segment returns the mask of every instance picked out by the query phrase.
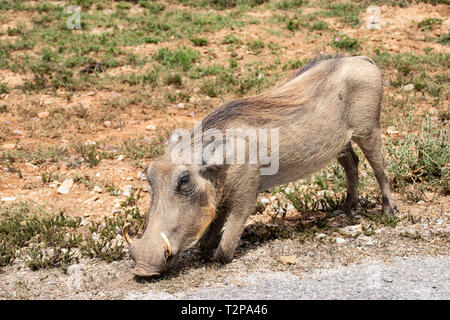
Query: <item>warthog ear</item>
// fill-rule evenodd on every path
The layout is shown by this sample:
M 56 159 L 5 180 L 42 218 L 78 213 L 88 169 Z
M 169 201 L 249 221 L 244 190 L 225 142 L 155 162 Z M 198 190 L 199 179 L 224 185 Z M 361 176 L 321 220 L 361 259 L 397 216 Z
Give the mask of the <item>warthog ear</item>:
M 208 179 L 212 178 L 216 173 L 223 165 L 211 164 L 204 164 L 200 169 L 200 174 L 204 177 Z

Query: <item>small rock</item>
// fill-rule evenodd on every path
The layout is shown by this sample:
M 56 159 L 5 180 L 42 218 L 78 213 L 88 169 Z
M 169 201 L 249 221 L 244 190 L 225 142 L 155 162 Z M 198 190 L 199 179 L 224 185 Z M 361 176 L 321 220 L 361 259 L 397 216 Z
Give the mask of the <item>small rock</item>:
M 100 186 L 95 186 L 93 189 L 94 192 L 101 193 L 103 192 L 102 188 L 98 187 Z
M 414 84 L 411 83 L 404 86 L 404 91 L 407 92 L 412 91 L 414 88 Z
M 370 246 L 374 244 L 374 242 L 372 238 L 368 236 L 359 236 L 358 239 L 362 241 L 367 245 Z
M 204 101 L 209 101 L 212 99 L 208 96 L 207 95 L 204 99 L 206 100 Z
M 105 127 L 107 128 L 111 127 L 112 124 L 111 121 L 105 121 L 104 124 Z
M 58 193 L 62 194 L 66 194 L 70 192 L 71 188 L 72 187 L 74 182 L 73 179 L 66 179 L 57 190 Z
M 7 144 L 3 144 L 2 147 L 3 150 L 14 150 L 16 148 L 16 144 L 12 143 L 5 143 Z
M 128 185 L 124 187 L 123 195 L 126 197 L 129 197 L 131 195 L 132 187 L 131 185 Z
M 125 158 L 125 156 L 123 155 L 119 155 L 117 159 L 119 161 L 123 161 Z
M 430 115 L 434 115 L 438 114 L 438 110 L 436 108 L 432 107 L 430 107 L 428 111 L 428 112 Z
M 294 189 L 290 187 L 287 187 L 283 190 L 287 193 L 289 193 L 289 194 L 294 192 Z
M 14 201 L 17 199 L 14 197 L 4 197 L 0 199 L 2 200 L 0 201 L 9 202 Z
M 157 129 L 156 128 L 154 125 L 150 124 L 146 126 L 145 129 L 149 131 L 153 131 Z
M 260 73 L 259 72 L 257 79 L 260 80 L 264 79 L 264 74 Z
M 337 237 L 335 240 L 336 243 L 339 244 L 343 244 L 347 243 L 347 240 L 343 239 L 344 238 Z
M 391 136 L 394 135 L 398 135 L 400 133 L 397 129 L 396 131 L 396 127 L 394 126 L 389 126 L 386 131 L 387 134 Z
M 48 118 L 50 114 L 49 112 L 45 111 L 43 112 L 38 113 L 38 118 L 43 119 Z
M 322 239 L 326 237 L 326 234 L 322 233 L 320 233 L 316 235 L 315 238 L 318 239 Z
M 176 107 L 179 109 L 184 109 L 185 107 L 184 103 L 179 103 L 179 105 L 178 103 Z
M 49 187 L 53 188 L 57 188 L 59 184 L 59 183 L 55 181 L 49 184 Z
M 81 264 L 75 264 L 68 267 L 67 272 L 69 276 L 67 280 L 67 286 L 69 290 L 73 290 L 77 291 L 81 290 L 84 280 L 84 275 L 86 268 Z
M 261 198 L 260 202 L 265 205 L 269 204 L 270 202 L 270 200 L 264 197 L 262 198 Z
M 146 181 L 147 179 L 147 177 L 145 173 L 143 172 L 139 172 L 137 178 L 138 176 L 138 179 L 142 181 Z
M 85 226 L 89 224 L 87 220 L 83 218 L 80 222 L 80 226 Z
M 96 142 L 89 140 L 88 139 L 85 143 L 86 146 L 91 145 L 95 145 L 96 143 Z
M 286 207 L 286 210 L 289 211 L 296 209 L 295 208 L 295 206 L 290 203 L 288 203 Z
M 187 115 L 190 117 L 195 117 L 195 113 L 193 112 L 191 112 Z
M 354 237 L 362 233 L 362 225 L 360 224 L 356 225 L 348 226 L 347 227 L 341 228 L 339 229 L 341 233 L 346 235 L 349 236 Z
M 23 135 L 25 134 L 21 131 L 16 129 L 16 130 L 13 131 L 13 134 L 16 135 Z
M 281 255 L 280 260 L 283 265 L 292 265 L 296 263 L 296 255 L 291 255 L 293 256 L 282 256 Z

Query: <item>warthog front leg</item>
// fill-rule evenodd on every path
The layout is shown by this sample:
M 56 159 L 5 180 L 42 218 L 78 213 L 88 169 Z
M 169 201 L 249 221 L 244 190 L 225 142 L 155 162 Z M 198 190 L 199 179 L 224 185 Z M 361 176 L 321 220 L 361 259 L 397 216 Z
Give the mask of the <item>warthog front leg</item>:
M 216 209 L 216 216 L 213 222 L 212 222 L 204 236 L 200 240 L 200 245 L 203 250 L 208 251 L 217 248 L 220 241 L 220 233 L 225 223 L 228 212 L 228 207 L 220 207 Z
M 238 198 L 233 199 L 233 202 L 230 206 L 230 211 L 223 235 L 215 254 L 215 260 L 223 262 L 231 262 L 236 248 L 238 245 L 245 226 L 245 224 L 248 218 L 254 211 L 256 200 L 256 186 L 254 185 L 248 188 L 249 192 L 240 194 Z

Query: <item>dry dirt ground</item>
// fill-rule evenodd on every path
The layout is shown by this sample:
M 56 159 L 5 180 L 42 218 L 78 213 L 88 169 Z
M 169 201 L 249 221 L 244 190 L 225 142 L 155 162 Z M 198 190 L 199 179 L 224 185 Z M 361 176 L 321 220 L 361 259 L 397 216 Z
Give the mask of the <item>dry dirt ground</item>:
M 142 156 L 135 156 L 139 150 L 122 148 L 127 141 L 136 141 L 140 148 L 143 143 L 158 145 L 172 129 L 180 127 L 189 128 L 212 109 L 241 94 L 231 90 L 210 97 L 202 88 L 203 83 L 184 78 L 182 87 L 169 83 L 159 83 L 156 87 L 140 83 L 136 86 L 119 81 L 98 85 L 90 83 L 88 89 L 77 88 L 73 91 L 60 87 L 54 90 L 22 90 L 22 85 L 34 79 L 32 70 L 0 69 L 0 81 L 10 89 L 1 95 L 0 106 L 6 106 L 5 112 L 0 112 L 0 152 L 14 152 L 16 159 L 11 163 L 6 155 L 0 165 L 0 205 L 13 206 L 21 201 L 32 201 L 45 207 L 47 212 L 63 212 L 72 217 L 82 217 L 85 222 L 98 221 L 116 211 L 125 197 L 113 190 L 124 191 L 128 185 L 144 191 L 137 205 L 143 213 L 149 209 L 151 194 L 147 183 L 138 176 L 152 157 L 151 148 Z M 175 294 L 227 284 L 239 287 L 246 284 L 246 274 L 265 271 L 287 272 L 300 277 L 307 277 L 316 270 L 359 264 L 369 258 L 386 264 L 411 256 L 448 256 L 450 227 L 449 196 L 428 188 L 422 198 L 411 201 L 402 190 L 394 192 L 399 203 L 398 224 L 372 224 L 365 216 L 347 217 L 327 217 L 328 232 L 312 232 L 310 236 L 289 237 L 273 235 L 265 239 L 262 234 L 268 230 L 251 229 L 250 226 L 293 226 L 300 220 L 313 224 L 326 214 L 319 212 L 299 212 L 291 207 L 285 216 L 275 215 L 270 205 L 248 221 L 249 231 L 244 234 L 234 261 L 226 265 L 205 261 L 196 248 L 183 254 L 173 271 L 161 278 L 145 281 L 134 279 L 129 271 L 134 263 L 128 258 L 108 263 L 101 260 L 84 257 L 65 272 L 55 268 L 31 271 L 20 256 L 0 270 L 0 299 L 111 299 L 136 298 L 150 291 L 158 293 L 149 298 L 173 298 Z M 364 10 L 359 13 L 360 25 L 351 26 L 335 17 L 320 17 L 329 25 L 327 30 L 304 31 L 302 25 L 294 33 L 286 29 L 286 22 L 276 18 L 287 12 L 268 6 L 252 7 L 235 18 L 244 22 L 239 26 L 225 26 L 219 30 L 203 31 L 197 36 L 207 39 L 208 46 L 193 48 L 200 51 L 201 59 L 195 66 L 221 65 L 228 66 L 232 57 L 239 63 L 237 75 L 245 75 L 244 66 L 254 63 L 266 66 L 276 62 L 288 64 L 293 61 L 310 59 L 319 54 L 335 54 L 338 50 L 329 43 L 334 36 L 344 34 L 359 39 L 362 45 L 358 52 L 371 56 L 377 49 L 394 54 L 414 52 L 423 55 L 425 49 L 444 56 L 450 53 L 448 45 L 433 41 L 424 41 L 424 32 L 417 26 L 419 22 L 431 17 L 442 20 L 428 31 L 427 36 L 434 39 L 446 33 L 450 27 L 450 8 L 444 4 L 413 3 L 405 8 L 381 4 L 381 29 L 368 31 L 365 23 L 366 15 Z M 448 91 L 444 91 L 439 100 L 424 91 L 405 92 L 402 84 L 399 88 L 385 82 L 382 121 L 384 137 L 404 138 L 408 132 L 418 131 L 418 127 L 401 127 L 402 117 L 407 118 L 407 111 L 414 117 L 430 116 L 441 128 L 449 125 L 436 119 L 448 106 Z M 0 42 L 22 37 L 7 31 L 20 26 L 30 30 L 41 13 L 29 10 L 17 11 L 0 11 Z M 161 48 L 177 48 L 194 47 L 188 37 L 171 36 L 158 42 L 121 47 L 141 59 L 152 56 Z M 151 68 L 155 61 L 150 61 L 141 66 L 127 64 L 109 67 L 99 75 L 100 81 L 108 81 L 107 77 L 133 73 L 138 75 Z M 91 166 L 76 148 L 93 142 L 101 143 L 101 152 L 112 152 Z M 230 33 L 247 43 L 258 38 L 266 44 L 259 51 L 242 44 L 231 49 L 222 41 Z M 204 15 L 217 10 L 209 8 L 184 6 L 174 1 L 167 1 L 164 10 L 191 10 Z M 262 90 L 288 75 L 292 71 L 267 68 L 265 77 L 271 79 Z M 68 194 L 58 194 L 57 189 L 67 177 L 76 180 Z M 89 27 L 75 32 L 92 34 L 106 32 L 114 26 Z M 42 155 L 44 161 L 36 160 L 36 151 L 49 152 L 55 148 L 65 150 L 61 156 Z M 14 57 L 38 55 L 39 47 L 15 51 Z M 415 108 L 396 110 L 395 106 L 414 96 Z M 321 10 L 320 4 L 303 6 L 301 16 Z M 384 68 L 385 79 L 394 79 L 400 70 Z M 145 9 L 133 4 L 128 14 L 137 15 Z M 188 101 L 169 95 L 182 93 L 190 97 Z M 368 210 L 375 215 L 380 214 L 378 206 Z M 217 11 L 228 15 L 236 8 Z M 258 88 L 244 93 L 248 95 L 258 92 Z M 66 6 L 64 2 L 55 1 L 51 4 Z M 259 196 L 271 199 L 273 193 Z M 262 241 L 251 236 L 255 231 Z M 108 110 L 109 105 L 119 106 L 113 110 Z M 49 182 L 43 180 L 43 175 L 51 178 Z M 376 184 L 368 188 L 376 191 Z M 81 232 L 88 232 L 85 225 Z

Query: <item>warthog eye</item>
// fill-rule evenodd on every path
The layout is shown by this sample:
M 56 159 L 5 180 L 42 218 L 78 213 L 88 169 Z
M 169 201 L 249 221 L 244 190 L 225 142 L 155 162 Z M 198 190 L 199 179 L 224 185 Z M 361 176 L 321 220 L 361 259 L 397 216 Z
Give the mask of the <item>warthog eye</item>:
M 186 170 L 187 171 L 184 171 L 179 175 L 177 187 L 177 191 L 186 192 L 188 192 L 192 190 L 193 189 L 193 185 L 192 185 L 190 176 L 190 172 Z

